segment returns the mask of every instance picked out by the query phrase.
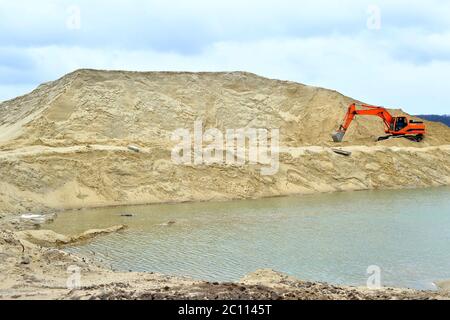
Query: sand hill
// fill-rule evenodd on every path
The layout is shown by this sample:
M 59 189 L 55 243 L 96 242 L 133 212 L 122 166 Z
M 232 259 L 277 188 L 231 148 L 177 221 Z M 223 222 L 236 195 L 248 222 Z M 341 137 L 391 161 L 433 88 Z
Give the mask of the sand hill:
M 0 211 L 33 211 L 90 206 L 179 201 L 237 199 L 331 191 L 430 186 L 450 184 L 450 128 L 438 123 L 427 122 L 428 136 L 421 144 L 399 139 L 375 143 L 377 137 L 384 134 L 381 120 L 370 117 L 361 117 L 356 119 L 341 145 L 354 153 L 347 158 L 334 154 L 329 147 L 336 145 L 331 142 L 330 134 L 341 122 L 349 103 L 354 100 L 337 92 L 290 82 L 267 79 L 245 72 L 221 73 L 171 73 L 159 72 L 145 73 L 78 70 L 56 81 L 44 84 L 30 94 L 0 103 Z M 171 162 L 170 151 L 174 144 L 170 141 L 171 133 L 178 128 L 192 128 L 195 120 L 202 120 L 205 128 L 217 128 L 222 131 L 234 128 L 280 128 L 280 143 L 283 148 L 280 170 L 275 176 L 260 176 L 258 166 L 179 166 Z M 127 149 L 131 145 L 139 146 L 140 153 Z M 402 110 L 393 110 L 396 115 Z
M 196 119 L 202 119 L 206 126 L 220 129 L 254 127 L 280 128 L 283 145 L 293 146 L 318 145 L 331 145 L 330 134 L 340 124 L 350 102 L 355 101 L 334 91 L 289 82 L 267 79 L 248 73 L 170 73 L 158 72 L 146 73 L 79 70 L 53 82 L 42 85 L 30 94 L 0 104 L 0 142 L 15 139 L 14 145 L 41 145 L 44 140 L 47 144 L 70 145 L 74 143 L 95 143 L 99 141 L 114 140 L 125 142 L 132 141 L 151 146 L 164 140 L 174 129 L 192 126 Z M 356 120 L 346 137 L 347 144 L 372 144 L 377 137 L 383 134 L 381 119 L 365 117 Z M 447 144 L 450 140 L 450 130 L 439 124 L 427 123 L 430 135 L 422 146 Z M 402 112 L 394 110 L 395 115 Z

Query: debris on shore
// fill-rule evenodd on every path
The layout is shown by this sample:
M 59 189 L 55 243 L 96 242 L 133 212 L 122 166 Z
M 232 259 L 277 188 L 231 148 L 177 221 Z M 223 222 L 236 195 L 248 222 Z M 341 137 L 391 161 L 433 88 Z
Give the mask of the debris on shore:
M 332 148 L 332 151 L 337 154 L 345 156 L 347 156 L 347 157 L 352 155 L 352 152 L 343 150 L 341 149 Z
M 70 236 L 62 235 L 50 230 L 32 230 L 20 231 L 16 233 L 19 238 L 30 242 L 36 244 L 43 246 L 54 246 L 74 244 L 80 242 L 87 241 L 99 236 L 117 232 L 125 229 L 127 227 L 123 225 L 119 225 L 104 229 L 92 229 L 77 235 Z

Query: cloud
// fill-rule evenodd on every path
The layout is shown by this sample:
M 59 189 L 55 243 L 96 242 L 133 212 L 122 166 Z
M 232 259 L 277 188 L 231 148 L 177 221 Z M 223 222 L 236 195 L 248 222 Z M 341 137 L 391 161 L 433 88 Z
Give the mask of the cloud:
M 16 2 L 1 0 L 0 23 L 0 40 L 3 45 L 28 46 L 68 45 L 109 47 L 135 49 L 150 48 L 154 50 L 175 51 L 183 53 L 198 52 L 204 46 L 214 42 L 229 41 L 250 41 L 280 37 L 300 37 L 333 34 L 342 34 L 351 35 L 359 32 L 366 27 L 367 9 L 373 1 L 358 1 L 344 0 L 339 2 L 327 0 L 305 1 L 277 0 L 229 0 L 225 1 L 183 0 L 162 1 L 158 0 L 143 1 L 139 0 L 80 0 L 75 2 L 64 0 L 53 0 L 41 1 L 23 0 Z M 430 1 L 425 5 L 420 1 L 398 1 L 378 1 L 383 17 L 383 28 L 409 28 L 418 26 L 429 31 L 438 30 L 449 27 L 450 4 L 438 0 Z M 75 32 L 65 26 L 73 13 L 69 9 L 75 5 L 80 8 L 82 27 Z
M 81 28 L 74 30 L 67 28 L 67 21 L 73 13 L 67 10 L 74 2 L 64 0 L 11 2 L 0 0 L 0 89 L 0 99 L 12 98 L 19 91 L 35 84 L 55 79 L 77 68 L 97 68 L 104 69 L 216 71 L 245 70 L 265 76 L 295 81 L 335 89 L 355 98 L 371 103 L 403 108 L 412 113 L 434 112 L 449 113 L 446 104 L 449 99 L 450 85 L 446 79 L 450 71 L 450 3 L 442 0 L 422 1 L 297 1 L 280 0 L 214 1 L 144 1 L 131 0 L 101 1 L 77 1 L 81 15 Z M 370 30 L 365 26 L 368 16 L 367 7 L 376 2 L 382 12 L 381 30 Z

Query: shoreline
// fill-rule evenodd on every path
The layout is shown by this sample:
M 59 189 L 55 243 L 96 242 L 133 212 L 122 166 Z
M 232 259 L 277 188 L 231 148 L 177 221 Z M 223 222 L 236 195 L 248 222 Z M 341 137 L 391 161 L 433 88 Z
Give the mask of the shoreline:
M 295 197 L 320 196 L 321 195 L 346 193 L 359 192 L 384 191 L 420 190 L 425 189 L 429 189 L 450 187 L 450 183 L 440 185 L 408 187 L 386 188 L 361 189 L 332 191 L 322 191 L 298 193 L 278 195 L 273 195 L 251 198 L 230 198 L 222 199 L 200 200 L 161 201 L 157 202 L 137 202 L 114 204 L 94 205 L 96 204 L 79 207 L 55 208 L 44 208 L 34 211 L 25 212 L 7 213 L 3 212 L 3 217 L 0 216 L 0 218 L 20 218 L 19 215 L 28 214 L 55 215 L 55 219 L 60 213 L 74 212 L 86 210 L 106 209 L 110 208 L 133 207 L 155 206 L 164 205 L 176 205 L 202 203 L 220 203 L 246 201 L 255 201 L 262 200 L 279 199 Z

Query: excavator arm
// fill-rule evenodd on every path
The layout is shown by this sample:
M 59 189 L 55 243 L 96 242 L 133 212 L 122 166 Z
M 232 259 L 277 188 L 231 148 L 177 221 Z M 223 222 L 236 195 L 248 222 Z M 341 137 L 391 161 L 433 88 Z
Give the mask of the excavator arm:
M 336 132 L 332 135 L 334 142 L 341 142 L 343 139 L 347 130 L 350 126 L 356 115 L 364 115 L 377 116 L 381 118 L 385 124 L 386 132 L 388 132 L 394 121 L 394 119 L 392 116 L 385 108 L 363 104 L 359 104 L 353 103 L 349 107 L 346 115 L 342 124 Z M 366 109 L 357 109 L 358 106 Z
M 394 119 L 391 115 L 385 108 L 381 107 L 374 106 L 362 104 L 358 105 L 354 103 L 349 106 L 348 111 L 346 115 L 342 125 L 341 125 L 339 130 L 346 131 L 349 127 L 351 123 L 356 115 L 369 115 L 376 116 L 380 117 L 383 121 L 387 129 L 389 128 L 392 123 L 393 123 Z M 358 110 L 357 105 L 367 109 Z

